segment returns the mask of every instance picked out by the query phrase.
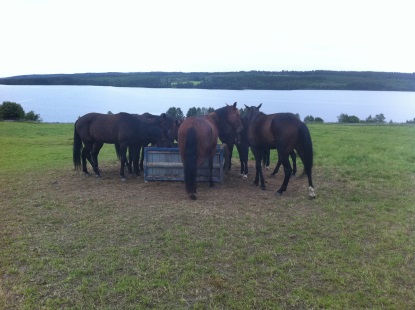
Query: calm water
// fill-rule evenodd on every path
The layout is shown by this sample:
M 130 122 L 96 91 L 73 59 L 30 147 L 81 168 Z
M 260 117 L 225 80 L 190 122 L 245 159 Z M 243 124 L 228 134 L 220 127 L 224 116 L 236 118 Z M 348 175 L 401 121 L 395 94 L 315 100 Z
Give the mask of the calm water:
M 78 117 L 90 112 L 111 113 L 123 112 L 136 113 L 140 114 L 146 112 L 157 114 L 165 112 L 171 107 L 180 107 L 185 115 L 190 107 L 211 107 L 215 109 L 237 101 L 239 107 L 262 104 L 261 110 L 265 113 L 288 112 L 298 113 L 302 119 L 308 115 L 321 118 L 326 122 L 337 122 L 337 116 L 343 113 L 356 116 L 363 120 L 372 115 L 383 113 L 387 121 L 402 122 L 414 119 L 415 115 L 415 92 L 344 91 L 316 91 L 308 90 L 286 91 L 250 90 L 215 90 L 181 89 L 124 88 L 91 86 L 12 86 L 0 85 L 0 104 L 4 101 L 18 102 L 26 112 L 33 111 L 41 117 L 44 122 L 75 122 Z

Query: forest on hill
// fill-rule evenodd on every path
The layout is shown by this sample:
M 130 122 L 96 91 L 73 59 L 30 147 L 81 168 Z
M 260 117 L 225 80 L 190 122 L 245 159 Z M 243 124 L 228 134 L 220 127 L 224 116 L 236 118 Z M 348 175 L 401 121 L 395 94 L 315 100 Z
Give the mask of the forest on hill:
M 122 73 L 118 72 L 98 73 L 58 74 L 36 75 L 23 75 L 4 78 L 0 78 L 0 84 L 9 85 L 83 85 L 127 87 L 166 88 L 227 89 L 237 90 L 248 89 L 275 90 L 356 90 L 397 91 L 415 91 L 415 73 L 375 72 L 341 71 L 330 71 L 319 70 L 315 71 L 252 71 L 230 72 L 140 72 Z

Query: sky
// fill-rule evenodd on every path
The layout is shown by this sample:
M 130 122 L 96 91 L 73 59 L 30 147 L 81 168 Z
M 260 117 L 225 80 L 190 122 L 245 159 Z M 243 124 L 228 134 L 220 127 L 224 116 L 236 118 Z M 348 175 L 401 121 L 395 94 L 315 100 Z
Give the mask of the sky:
M 0 0 L 0 77 L 30 74 L 78 73 L 95 72 L 148 72 L 152 71 L 209 72 L 248 71 L 252 70 L 269 71 L 291 70 L 296 71 L 325 70 L 360 71 L 415 72 L 415 43 L 414 34 L 415 24 L 413 0 L 268 0 L 213 0 L 207 1 L 183 0 Z

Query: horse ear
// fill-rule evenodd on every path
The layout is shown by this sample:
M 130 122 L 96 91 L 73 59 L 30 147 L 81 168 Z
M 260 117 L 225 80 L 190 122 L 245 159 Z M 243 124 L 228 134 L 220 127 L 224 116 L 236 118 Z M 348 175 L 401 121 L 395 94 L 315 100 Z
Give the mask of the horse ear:
M 260 105 L 259 103 L 258 109 L 262 106 L 262 102 Z
M 237 102 L 234 102 L 233 107 L 235 108 L 237 104 Z
M 246 104 L 244 104 L 247 110 L 250 110 L 250 106 L 249 108 Z

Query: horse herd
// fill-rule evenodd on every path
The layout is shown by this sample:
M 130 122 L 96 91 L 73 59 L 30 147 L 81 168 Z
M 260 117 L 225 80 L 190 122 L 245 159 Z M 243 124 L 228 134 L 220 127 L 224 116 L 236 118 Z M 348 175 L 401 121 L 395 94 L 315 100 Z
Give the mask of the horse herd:
M 125 179 L 125 167 L 132 173 L 139 174 L 140 166 L 140 151 L 149 144 L 156 144 L 160 147 L 172 147 L 175 140 L 177 140 L 180 154 L 184 167 L 185 191 L 191 199 L 196 199 L 196 183 L 197 169 L 208 157 L 209 177 L 209 185 L 213 186 L 212 172 L 213 168 L 213 160 L 216 150 L 218 139 L 228 146 L 230 156 L 224 162 L 229 167 L 233 147 L 235 144 L 240 155 L 241 167 L 241 174 L 246 178 L 249 146 L 254 154 L 256 172 L 254 183 L 265 190 L 265 182 L 262 170 L 261 161 L 270 149 L 277 149 L 279 159 L 278 164 L 273 173 L 274 175 L 281 164 L 284 168 L 284 179 L 282 185 L 276 192 L 281 195 L 287 188 L 291 176 L 296 170 L 294 155 L 298 154 L 303 163 L 305 172 L 308 178 L 308 196 L 314 199 L 315 195 L 312 179 L 313 151 L 311 136 L 307 127 L 298 117 L 291 113 L 277 113 L 267 115 L 260 111 L 262 105 L 246 107 L 248 112 L 246 117 L 241 117 L 236 102 L 232 105 L 227 105 L 214 111 L 208 115 L 188 117 L 180 121 L 164 113 L 158 116 L 145 113 L 140 115 L 125 113 L 111 114 L 89 113 L 81 117 L 76 121 L 74 130 L 73 159 L 75 169 L 81 169 L 85 174 L 89 174 L 86 161 L 90 163 L 97 177 L 101 176 L 98 164 L 98 155 L 104 143 L 114 144 L 118 156 L 120 160 L 120 176 Z M 289 160 L 289 156 L 293 157 L 294 172 Z

